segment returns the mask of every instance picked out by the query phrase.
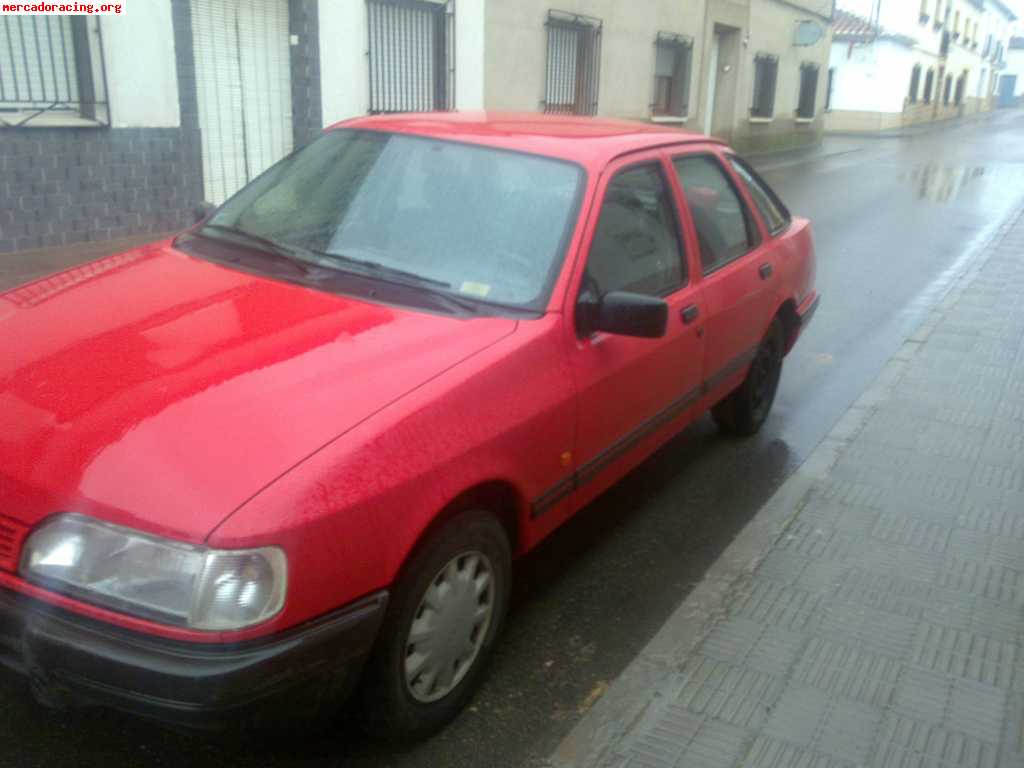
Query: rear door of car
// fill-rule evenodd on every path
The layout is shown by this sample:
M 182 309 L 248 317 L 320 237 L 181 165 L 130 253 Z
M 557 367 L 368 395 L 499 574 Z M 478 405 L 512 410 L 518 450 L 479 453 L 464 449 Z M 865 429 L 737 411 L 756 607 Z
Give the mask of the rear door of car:
M 652 151 L 629 156 L 610 165 L 602 175 L 581 252 L 586 260 L 570 291 L 571 331 L 569 358 L 578 394 L 578 428 L 574 460 L 577 488 L 575 508 L 593 498 L 636 463 L 672 429 L 686 421 L 699 397 L 704 353 L 700 322 L 704 313 L 702 299 L 687 252 L 671 168 L 663 151 Z M 663 298 L 669 306 L 667 332 L 662 338 L 635 338 L 601 332 L 580 334 L 576 318 L 579 296 L 588 290 L 599 296 L 616 289 Z
M 705 390 L 700 407 L 705 408 L 720 400 L 741 382 L 775 310 L 775 293 L 772 284 L 776 266 L 772 247 L 720 148 L 710 145 L 701 145 L 683 152 L 672 153 L 672 165 L 685 200 L 684 218 L 695 233 L 699 251 L 703 293 L 706 306 L 704 374 Z

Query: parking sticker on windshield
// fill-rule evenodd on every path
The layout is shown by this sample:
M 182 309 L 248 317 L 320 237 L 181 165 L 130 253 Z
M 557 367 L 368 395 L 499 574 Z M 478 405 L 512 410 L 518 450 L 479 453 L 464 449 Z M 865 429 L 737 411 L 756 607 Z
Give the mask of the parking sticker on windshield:
M 481 298 L 487 297 L 492 287 L 488 284 L 479 283 L 470 281 L 463 281 L 460 287 L 460 291 L 465 294 L 469 294 Z

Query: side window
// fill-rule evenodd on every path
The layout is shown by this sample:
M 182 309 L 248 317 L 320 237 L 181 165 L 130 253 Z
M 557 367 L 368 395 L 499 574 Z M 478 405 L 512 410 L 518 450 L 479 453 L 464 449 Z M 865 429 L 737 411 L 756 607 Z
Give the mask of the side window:
M 591 246 L 583 283 L 598 296 L 614 291 L 625 291 L 654 296 L 664 296 L 680 288 L 685 280 L 682 250 L 673 203 L 666 181 L 657 165 L 644 165 L 622 171 L 612 179 L 606 190 L 600 216 Z
M 776 195 L 752 168 L 743 161 L 734 156 L 729 156 L 730 163 L 737 174 L 746 186 L 768 229 L 774 236 L 786 228 L 791 220 L 789 212 Z
M 756 229 L 744 204 L 716 158 L 709 155 L 694 155 L 676 158 L 673 163 L 692 215 L 700 246 L 700 256 L 704 272 L 708 274 L 751 250 L 757 243 Z

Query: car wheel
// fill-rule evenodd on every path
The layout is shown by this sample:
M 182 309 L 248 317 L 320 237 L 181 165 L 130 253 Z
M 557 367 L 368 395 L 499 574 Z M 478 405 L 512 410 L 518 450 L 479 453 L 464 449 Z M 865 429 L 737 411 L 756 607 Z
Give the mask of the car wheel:
M 443 727 L 462 710 L 481 681 L 507 611 L 511 568 L 510 546 L 504 527 L 494 516 L 480 510 L 461 513 L 429 536 L 408 564 L 393 591 L 390 607 L 362 681 L 362 718 L 367 729 L 374 735 L 412 739 L 427 735 Z
M 752 436 L 760 430 L 767 418 L 777 393 L 783 363 L 784 335 L 781 323 L 775 319 L 757 350 L 747 375 L 742 384 L 724 400 L 712 409 L 713 418 L 723 431 L 742 436 Z

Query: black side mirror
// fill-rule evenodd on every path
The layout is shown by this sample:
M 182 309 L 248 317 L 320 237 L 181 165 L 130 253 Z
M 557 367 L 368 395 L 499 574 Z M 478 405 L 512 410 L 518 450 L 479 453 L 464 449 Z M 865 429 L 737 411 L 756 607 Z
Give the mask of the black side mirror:
M 666 334 L 668 319 L 668 303 L 661 299 L 636 293 L 616 291 L 606 294 L 596 302 L 589 297 L 582 298 L 577 310 L 581 334 L 586 335 L 598 331 L 619 335 L 646 338 L 660 338 Z
M 203 201 L 194 208 L 193 213 L 195 223 L 199 223 L 203 221 L 213 214 L 217 210 L 216 206 L 209 202 Z

